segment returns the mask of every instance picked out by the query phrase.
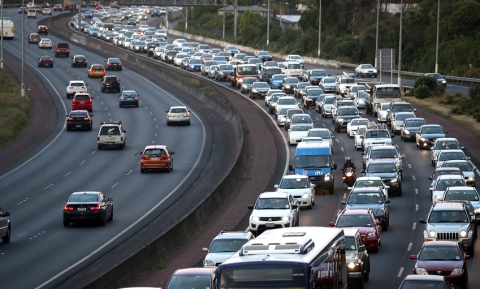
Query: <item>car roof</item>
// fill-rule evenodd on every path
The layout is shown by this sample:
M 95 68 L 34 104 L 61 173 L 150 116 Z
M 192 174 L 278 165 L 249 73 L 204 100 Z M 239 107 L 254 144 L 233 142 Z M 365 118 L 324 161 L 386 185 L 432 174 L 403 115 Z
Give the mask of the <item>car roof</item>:
M 171 106 L 170 109 L 182 108 L 187 109 L 187 107 L 185 106 Z
M 441 179 L 463 179 L 465 178 L 461 175 L 457 174 L 445 174 L 438 176 L 437 181 Z
M 78 195 L 91 194 L 95 194 L 97 195 L 101 193 L 100 191 L 81 191 L 79 192 L 74 192 L 70 195 Z
M 439 142 L 442 141 L 458 141 L 458 139 L 456 138 L 450 137 L 446 137 L 444 138 L 438 138 L 434 140 Z
M 453 246 L 458 247 L 458 242 L 456 241 L 445 241 L 441 240 L 443 241 L 428 242 L 428 241 L 423 243 L 423 247 L 427 246 L 431 247 L 432 246 Z
M 165 145 L 147 145 L 144 150 L 151 149 L 165 149 L 168 147 Z
M 380 188 L 375 186 L 376 187 L 369 187 L 355 188 L 351 190 L 350 195 L 352 192 L 359 193 L 373 192 L 377 192 L 381 193 L 381 192 Z
M 292 175 L 285 175 L 281 178 L 284 179 L 290 179 L 305 178 L 307 179 L 309 177 L 306 175 L 301 175 L 296 174 Z
M 348 237 L 352 236 L 356 236 L 354 235 L 359 234 L 359 229 L 357 228 L 343 228 L 344 234 L 344 235 Z
M 288 197 L 290 194 L 286 192 L 263 192 L 265 193 L 261 193 L 258 198 L 288 198 Z
M 462 202 L 448 201 L 445 201 L 441 202 L 437 202 L 432 206 L 432 210 L 440 209 L 444 210 L 445 209 L 451 209 L 453 210 L 464 209 L 464 205 L 466 205 Z
M 461 172 L 460 168 L 456 167 L 437 167 L 434 172 L 434 173 L 440 171 L 457 171 Z
M 369 166 L 371 164 L 379 164 L 379 163 L 381 164 L 390 163 L 390 164 L 394 163 L 392 164 L 396 163 L 392 160 L 371 160 L 373 161 L 369 162 Z M 372 148 L 373 150 L 373 147 Z
M 216 271 L 216 268 L 209 268 L 201 267 L 198 267 L 194 268 L 185 268 L 179 269 L 174 272 L 172 276 L 175 275 L 209 275 L 209 276 Z
M 386 150 L 395 149 L 396 151 L 396 147 L 392 145 L 384 145 L 380 146 L 372 146 L 371 150 Z
M 223 230 L 213 239 L 224 239 L 241 238 L 245 238 L 247 239 L 252 236 L 250 232 L 248 231 L 227 231 Z
M 444 276 L 434 275 L 422 275 L 410 274 L 412 275 L 407 275 L 404 280 L 423 280 L 440 281 L 445 281 L 445 280 Z M 435 242 L 437 242 L 436 240 Z
M 370 214 L 370 210 L 368 209 L 355 209 L 351 210 L 345 210 L 340 214 L 343 215 L 365 215 Z

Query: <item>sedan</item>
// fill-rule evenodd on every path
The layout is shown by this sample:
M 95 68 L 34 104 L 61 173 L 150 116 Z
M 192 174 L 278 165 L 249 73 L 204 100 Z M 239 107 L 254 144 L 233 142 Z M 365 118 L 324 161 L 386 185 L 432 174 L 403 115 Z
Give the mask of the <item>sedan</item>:
M 177 123 L 181 124 L 190 125 L 190 112 L 191 112 L 187 107 L 183 106 L 173 106 L 168 110 L 166 111 L 167 115 L 167 125 L 169 126 L 174 123 L 179 124 Z
M 437 84 L 445 87 L 446 89 L 447 85 L 447 81 L 446 80 L 441 74 L 437 73 L 427 73 L 423 76 L 426 76 L 434 78 L 437 82 Z
M 119 70 L 121 71 L 123 66 L 121 60 L 118 58 L 108 58 L 105 63 L 106 63 L 106 70 Z
M 437 167 L 441 167 L 442 165 L 445 161 L 454 160 L 468 160 L 471 158 L 466 156 L 463 150 L 459 149 L 453 149 L 449 150 L 443 150 L 439 152 L 435 165 Z
M 145 173 L 148 170 L 165 170 L 170 173 L 173 168 L 173 156 L 175 152 L 169 150 L 167 146 L 163 145 L 147 145 L 141 153 L 140 151 L 141 158 L 140 162 L 141 168 L 140 166 L 141 173 Z
M 466 184 L 473 187 L 476 187 L 476 182 L 475 171 L 479 172 L 477 168 L 472 166 L 469 161 L 465 160 L 447 160 L 449 161 L 445 161 L 442 165 L 443 168 L 451 168 L 455 167 L 460 169 L 466 181 Z
M 48 55 L 43 55 L 38 58 L 38 67 L 52 67 L 53 69 L 53 65 L 54 65 L 52 57 Z
M 272 56 L 268 51 L 257 51 L 255 54 L 256 57 L 260 59 L 261 59 L 262 62 L 269 61 L 271 61 L 273 57 Z
M 389 224 L 389 206 L 390 200 L 386 198 L 386 197 L 382 191 L 379 187 L 371 187 L 361 188 L 357 187 L 351 190 L 346 201 L 341 201 L 341 204 L 345 205 L 345 210 L 365 209 L 369 209 L 373 212 L 375 219 L 376 219 L 382 222 L 382 231 L 387 231 Z
M 104 66 L 100 64 L 92 64 L 90 68 L 89 67 L 88 72 L 87 74 L 89 78 L 96 77 L 103 77 L 106 75 L 106 71 Z
M 468 288 L 467 260 L 471 257 L 469 255 L 465 255 L 463 248 L 457 242 L 451 241 L 436 241 L 434 242 L 424 242 L 418 254 L 416 255 L 410 255 L 410 259 L 416 260 L 416 261 L 413 271 L 414 274 L 423 275 L 438 275 L 442 276 L 456 286 L 460 286 L 463 288 Z
M 2 208 L 0 208 L 0 236 L 2 239 L 2 243 L 6 244 L 10 242 L 11 234 L 11 228 L 10 221 L 8 217 L 10 216 L 10 213 L 5 211 L 4 212 Z
M 372 77 L 377 77 L 377 70 L 373 65 L 369 64 L 360 64 L 359 66 L 355 68 L 355 76 L 359 76 L 363 77 L 367 76 Z
M 296 200 L 299 207 L 306 207 L 311 210 L 315 203 L 315 185 L 312 184 L 309 179 L 307 175 L 285 175 L 282 179 L 279 184 L 274 186 L 277 192 L 287 192 Z
M 144 41 L 135 41 L 132 51 L 136 53 L 141 52 L 146 52 L 147 50 L 147 43 Z
M 416 146 L 420 149 L 426 148 L 430 148 L 433 144 L 436 138 L 442 138 L 446 136 L 447 131 L 444 130 L 441 125 L 433 124 L 425 124 L 427 125 L 423 125 L 419 128 L 419 132 L 416 135 Z
M 240 91 L 242 94 L 249 93 L 251 90 L 253 83 L 257 82 L 258 80 L 257 78 L 253 77 L 244 77 L 240 89 Z
M 251 99 L 255 99 L 258 95 L 260 98 L 264 98 L 267 92 L 270 88 L 267 82 L 258 82 L 258 81 L 253 83 L 251 88 L 249 96 Z
M 415 139 L 416 134 L 419 130 L 422 125 L 427 124 L 426 120 L 423 118 L 406 118 L 401 125 L 400 132 L 400 136 L 406 143 L 406 141 Z M 433 161 L 432 159 L 432 164 L 434 164 Z
M 42 38 L 38 43 L 38 47 L 41 48 L 50 48 L 51 50 L 52 46 L 52 42 L 51 39 L 47 38 Z
M 84 192 L 75 192 L 69 197 L 65 206 L 64 205 L 63 221 L 63 225 L 68 228 L 71 222 L 96 222 L 105 227 L 107 221 L 113 221 L 113 198 L 107 198 L 102 192 L 96 191 L 86 191 Z
M 133 90 L 125 90 L 120 94 L 119 103 L 119 107 L 128 106 L 133 106 L 138 107 L 139 105 L 139 95 Z
M 309 123 L 311 124 L 302 124 L 290 125 L 290 127 L 288 131 L 288 140 L 290 145 L 294 145 L 299 143 L 301 142 L 303 138 L 307 137 L 308 133 L 309 130 L 313 128 L 313 123 Z
M 66 126 L 66 130 L 69 131 L 73 129 L 86 129 L 90 131 L 92 130 L 92 119 L 93 115 L 91 114 L 86 110 L 72 110 L 67 116 Z

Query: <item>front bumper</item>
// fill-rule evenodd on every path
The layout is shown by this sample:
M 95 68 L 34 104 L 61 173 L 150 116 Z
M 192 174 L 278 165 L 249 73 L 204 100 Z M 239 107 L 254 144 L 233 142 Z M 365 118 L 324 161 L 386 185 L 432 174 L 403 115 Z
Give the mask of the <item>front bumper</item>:
M 273 217 L 269 219 L 273 220 L 271 221 L 264 221 L 260 220 L 259 222 L 251 223 L 250 224 L 250 231 L 257 232 L 262 232 L 269 229 L 286 228 L 290 227 L 290 222 L 278 221 L 274 221 L 279 218 L 281 219 L 281 217 Z

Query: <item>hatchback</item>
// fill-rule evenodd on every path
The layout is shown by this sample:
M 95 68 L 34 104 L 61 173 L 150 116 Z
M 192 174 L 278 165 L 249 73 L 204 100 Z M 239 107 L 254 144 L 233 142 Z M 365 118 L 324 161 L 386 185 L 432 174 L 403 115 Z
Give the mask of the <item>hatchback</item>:
M 50 48 L 51 50 L 52 46 L 52 42 L 51 39 L 47 38 L 42 38 L 38 43 L 38 47 L 41 48 Z
M 140 151 L 141 157 L 140 163 L 141 167 L 141 173 L 145 173 L 147 170 L 152 169 L 158 170 L 160 169 L 165 170 L 169 173 L 173 168 L 173 156 L 175 152 L 169 150 L 167 146 L 163 145 L 148 145 L 141 153 Z
M 89 78 L 96 77 L 104 77 L 106 73 L 105 67 L 103 65 L 99 64 L 92 64 L 90 68 L 88 70 L 88 76 Z
M 190 125 L 190 112 L 191 112 L 187 107 L 183 106 L 172 106 L 174 107 L 170 107 L 170 109 L 166 111 L 167 115 L 167 125 L 169 126 L 173 123 L 183 124 L 188 125 Z
M 133 106 L 138 107 L 139 105 L 139 95 L 133 90 L 124 90 L 120 96 L 119 102 L 119 106 L 121 107 L 126 106 Z
M 88 110 L 90 113 L 93 109 L 93 103 L 92 99 L 88 93 L 76 93 L 73 98 L 72 101 L 72 110 Z
M 41 38 L 41 36 L 37 33 L 32 33 L 29 35 L 28 42 L 28 43 L 32 43 L 37 44 L 40 42 Z

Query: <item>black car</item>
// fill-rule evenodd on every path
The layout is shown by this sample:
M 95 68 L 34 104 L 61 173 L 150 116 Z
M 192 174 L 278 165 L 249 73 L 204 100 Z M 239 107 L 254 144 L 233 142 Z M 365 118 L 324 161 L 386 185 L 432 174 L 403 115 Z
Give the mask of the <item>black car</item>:
M 347 106 L 343 107 L 339 107 L 338 110 L 336 117 L 334 119 L 335 131 L 339 133 L 342 129 L 346 129 L 348 124 L 351 120 L 356 118 L 360 118 L 360 114 L 357 108 L 352 106 Z
M 120 92 L 120 80 L 117 76 L 111 75 L 107 75 L 102 78 L 101 92 L 105 92 L 109 90 L 112 91 Z
M 271 61 L 273 58 L 271 54 L 267 51 L 257 51 L 255 54 L 256 57 L 262 60 L 262 62 L 269 61 Z
M 63 220 L 63 226 L 68 227 L 71 222 L 97 222 L 104 227 L 108 221 L 113 221 L 113 198 L 107 198 L 102 192 L 96 191 L 86 191 L 84 192 L 76 192 L 72 193 L 64 207 Z
M 86 129 L 90 131 L 92 130 L 92 119 L 93 115 L 91 114 L 86 110 L 72 110 L 67 116 L 66 127 L 67 131 L 70 131 L 74 129 Z
M 88 63 L 88 62 L 85 56 L 81 55 L 76 55 L 72 57 L 71 66 L 74 67 L 87 67 Z
M 0 236 L 2 239 L 2 243 L 6 244 L 10 242 L 11 234 L 11 226 L 10 221 L 8 217 L 10 216 L 10 213 L 2 210 L 2 208 L 0 208 Z
M 313 85 L 317 85 L 320 83 L 321 79 L 328 76 L 327 72 L 325 70 L 321 69 L 311 69 L 313 70 L 308 70 L 303 74 L 302 78 L 304 82 L 309 82 Z

